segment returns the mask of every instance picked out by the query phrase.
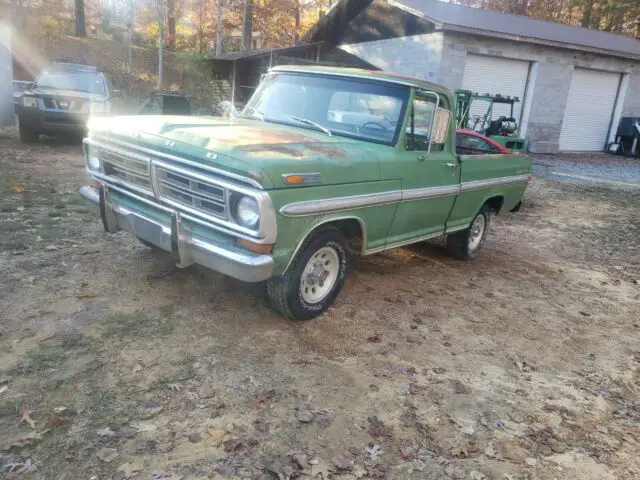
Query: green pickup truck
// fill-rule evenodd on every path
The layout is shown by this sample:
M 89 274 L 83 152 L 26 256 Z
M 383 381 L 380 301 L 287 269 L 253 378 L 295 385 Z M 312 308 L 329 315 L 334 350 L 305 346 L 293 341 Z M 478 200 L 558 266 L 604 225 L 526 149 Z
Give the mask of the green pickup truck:
M 491 215 L 516 209 L 531 178 L 531 162 L 525 155 L 456 153 L 453 93 L 440 85 L 388 73 L 336 68 L 283 66 L 271 69 L 242 112 L 232 118 L 179 117 L 163 116 L 92 118 L 84 148 L 90 183 L 80 191 L 110 234 L 121 229 L 135 234 L 145 245 L 170 252 L 181 268 L 195 263 L 247 282 L 265 282 L 270 303 L 290 319 L 311 319 L 326 310 L 339 294 L 355 253 L 367 255 L 445 235 L 450 253 L 461 259 L 475 258 L 486 240 Z

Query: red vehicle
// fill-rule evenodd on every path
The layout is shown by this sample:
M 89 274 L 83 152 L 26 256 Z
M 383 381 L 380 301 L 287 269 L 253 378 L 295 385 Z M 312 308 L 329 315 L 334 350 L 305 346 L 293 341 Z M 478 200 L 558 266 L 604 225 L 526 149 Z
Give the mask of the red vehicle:
M 456 149 L 458 154 L 480 154 L 484 153 L 489 154 L 509 154 L 513 153 L 503 145 L 497 142 L 492 139 L 472 130 L 466 129 L 458 129 L 456 132 Z

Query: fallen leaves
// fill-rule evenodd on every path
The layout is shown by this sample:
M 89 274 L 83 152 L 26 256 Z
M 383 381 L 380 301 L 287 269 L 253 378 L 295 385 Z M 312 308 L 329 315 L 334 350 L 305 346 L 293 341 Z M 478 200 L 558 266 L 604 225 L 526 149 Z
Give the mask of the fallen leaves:
M 35 431 L 31 432 L 27 435 L 21 436 L 8 443 L 3 449 L 4 451 L 8 451 L 14 448 L 21 448 L 27 446 L 32 445 L 39 441 L 43 440 L 43 435 L 47 433 L 50 430 L 46 430 L 39 432 Z
M 16 193 L 22 193 L 26 191 L 26 185 L 24 184 L 17 184 L 13 183 L 15 184 L 10 184 L 8 185 L 8 189 Z
M 338 454 L 332 458 L 332 462 L 335 467 L 339 470 L 352 470 L 354 466 L 354 461 L 344 455 Z
M 18 423 L 19 424 L 24 422 L 28 424 L 31 428 L 35 430 L 36 429 L 35 422 L 31 419 L 30 415 L 32 412 L 24 406 L 21 410 L 21 417 Z
M 211 427 L 207 429 L 208 441 L 209 442 L 217 447 L 227 441 L 233 439 L 232 434 L 225 429 L 220 428 L 216 427 Z
M 458 458 L 468 458 L 474 454 L 478 452 L 478 448 L 474 442 L 469 441 L 451 449 L 451 455 Z
M 96 452 L 96 456 L 102 461 L 106 463 L 109 463 L 115 459 L 118 455 L 118 451 L 114 448 L 109 448 L 106 447 L 102 448 Z
M 370 444 L 366 447 L 365 451 L 371 460 L 376 461 L 380 455 L 384 453 L 377 444 Z
M 105 428 L 97 430 L 96 433 L 99 437 L 105 438 L 109 438 L 117 436 L 116 435 L 116 433 L 109 427 L 105 427 Z
M 393 433 L 393 427 L 385 425 L 382 421 L 377 418 L 377 416 L 373 416 L 368 418 L 369 426 L 368 430 L 369 434 L 375 437 L 392 437 Z
M 316 459 L 312 459 L 309 463 L 311 464 L 311 477 L 315 478 L 318 474 L 322 475 L 322 480 L 328 480 L 330 473 L 330 469 L 329 465 L 325 462 L 321 460 Z
M 382 336 L 381 335 L 376 333 L 371 336 L 370 335 L 367 339 L 368 342 L 373 343 L 380 343 L 382 338 Z

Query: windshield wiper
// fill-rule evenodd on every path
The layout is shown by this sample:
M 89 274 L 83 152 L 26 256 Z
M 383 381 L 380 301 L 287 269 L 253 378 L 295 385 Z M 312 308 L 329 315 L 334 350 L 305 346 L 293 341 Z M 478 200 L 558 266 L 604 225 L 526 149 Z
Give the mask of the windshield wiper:
M 295 116 L 289 114 L 289 118 L 308 125 L 314 126 L 319 129 L 325 133 L 329 136 L 332 136 L 331 130 L 324 126 L 318 123 L 308 119 Z

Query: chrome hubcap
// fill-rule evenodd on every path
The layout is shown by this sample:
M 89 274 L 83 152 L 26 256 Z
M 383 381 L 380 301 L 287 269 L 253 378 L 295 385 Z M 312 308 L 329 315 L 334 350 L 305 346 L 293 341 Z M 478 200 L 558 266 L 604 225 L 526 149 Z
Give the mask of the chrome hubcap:
M 327 296 L 334 286 L 337 280 L 339 271 L 339 257 L 337 251 L 331 247 L 322 247 L 309 259 L 303 271 L 300 286 L 300 292 L 303 299 L 308 303 L 314 304 L 320 302 Z
M 472 251 L 478 248 L 482 240 L 486 224 L 484 215 L 478 215 L 472 224 L 470 233 L 469 238 L 469 249 Z

